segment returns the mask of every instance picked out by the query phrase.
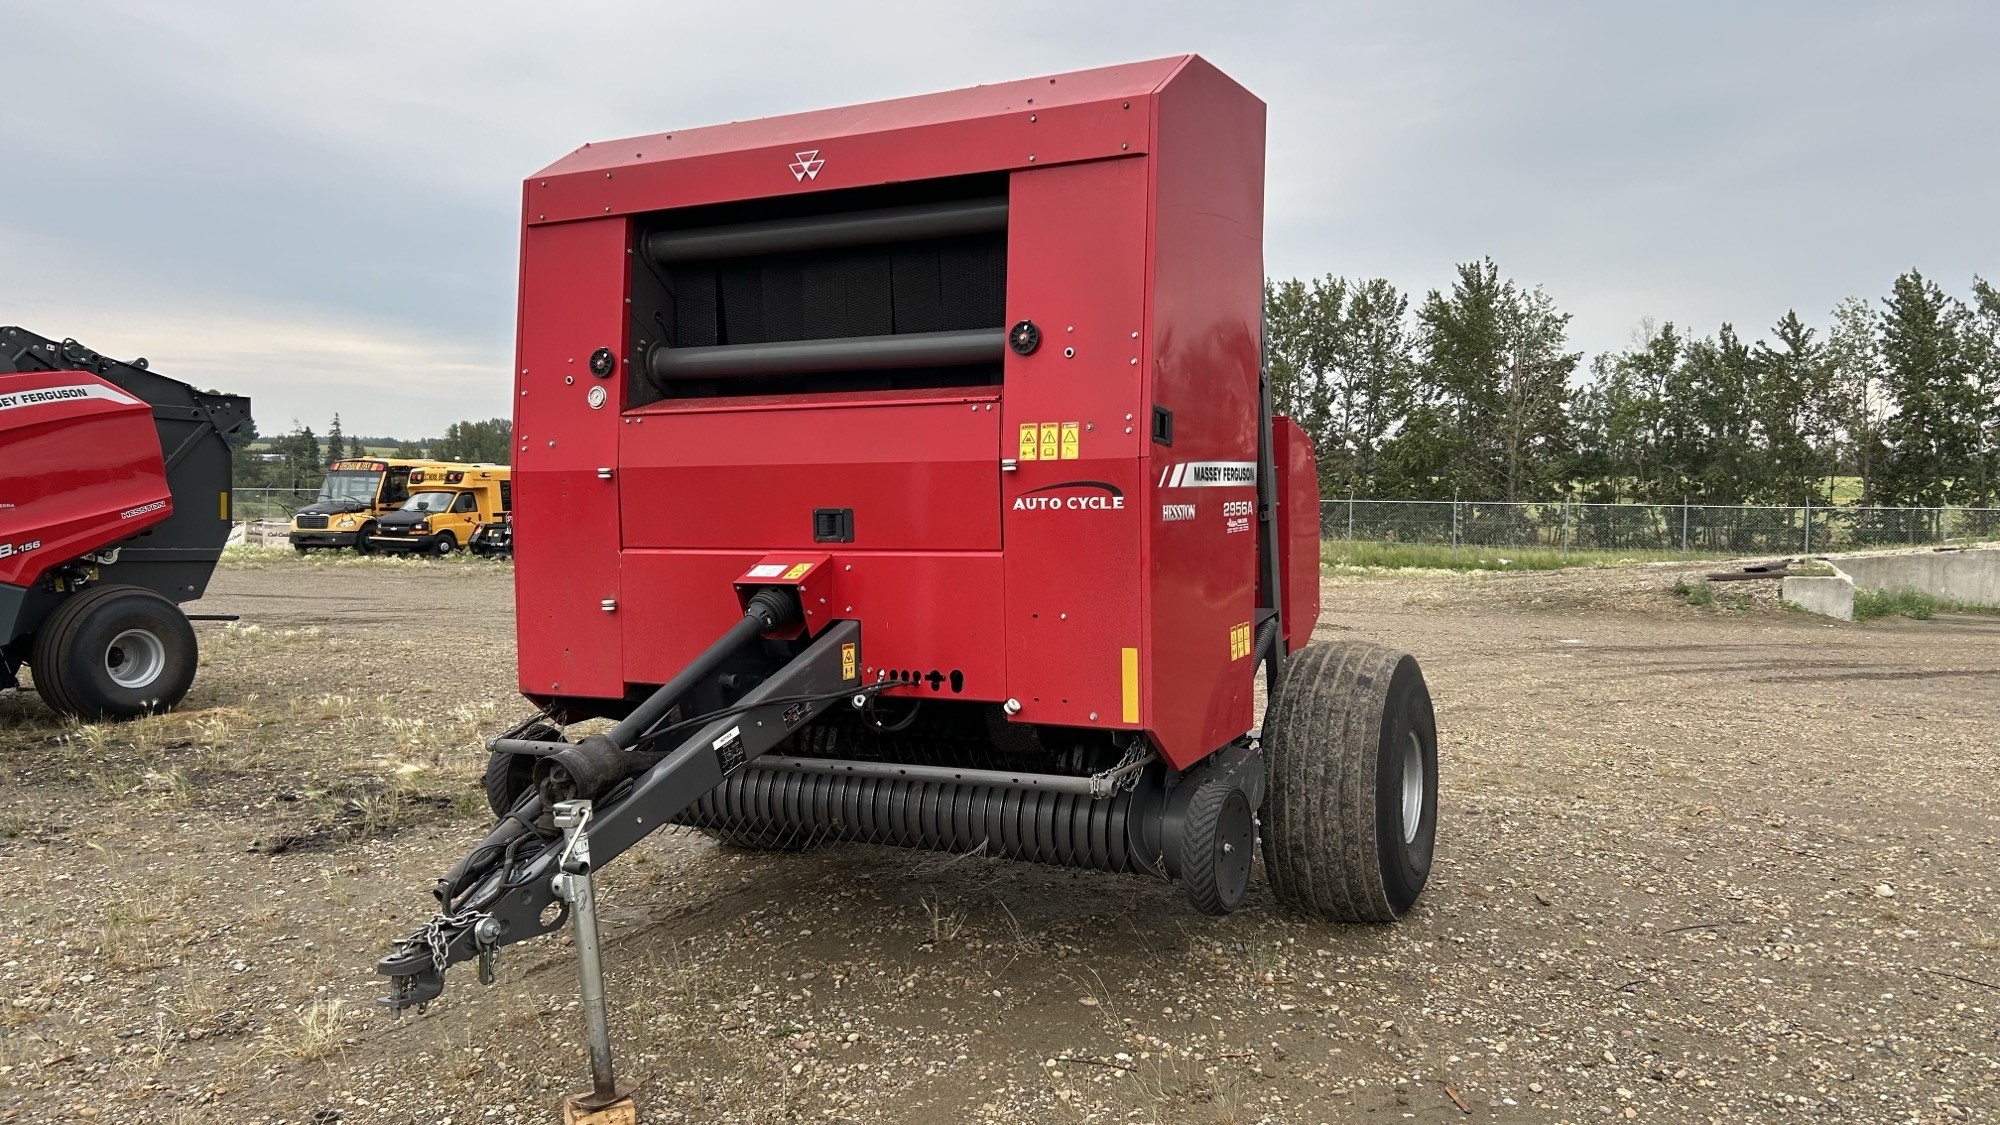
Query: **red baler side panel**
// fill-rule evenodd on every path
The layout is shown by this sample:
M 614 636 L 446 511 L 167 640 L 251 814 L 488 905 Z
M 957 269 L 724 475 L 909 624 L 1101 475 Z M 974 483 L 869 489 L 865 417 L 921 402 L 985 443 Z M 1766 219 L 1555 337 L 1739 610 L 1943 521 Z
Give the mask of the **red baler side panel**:
M 1154 131 L 1150 335 L 1151 402 L 1141 406 L 1141 434 L 1146 434 L 1151 404 L 1172 410 L 1172 445 L 1146 442 L 1145 504 L 1149 598 L 1145 680 L 1149 686 L 1149 725 L 1170 763 L 1183 767 L 1243 734 L 1252 724 L 1253 669 L 1250 640 L 1256 602 L 1257 543 L 1255 466 L 1258 435 L 1258 342 L 1261 322 L 1264 107 L 1260 101 L 1198 57 L 1189 60 L 1158 95 Z
M 1278 476 L 1278 536 L 1281 549 L 1281 581 L 1283 588 L 1283 628 L 1288 651 L 1295 651 L 1309 643 L 1320 612 L 1320 503 L 1314 454 L 1309 438 L 1291 418 L 1279 416 L 1273 419 L 1275 465 Z
M 113 544 L 167 518 L 173 511 L 151 406 L 89 373 L 73 371 L 0 374 L 0 583 L 23 586 L 34 582 L 48 567 Z
M 531 695 L 622 696 L 618 613 L 601 607 L 619 597 L 619 520 L 615 474 L 624 379 L 594 379 L 588 368 L 591 353 L 600 346 L 622 355 L 628 243 L 627 220 L 612 219 L 530 228 L 524 233 L 513 460 L 518 660 L 521 691 Z M 591 408 L 587 395 L 599 386 L 607 393 L 600 408 Z M 599 468 L 614 469 L 613 480 L 600 479 Z
M 633 412 L 643 423 L 622 427 L 620 488 L 624 543 L 627 548 L 859 551 L 891 549 L 999 550 L 999 395 L 988 389 L 930 391 L 889 391 L 797 401 L 750 398 L 665 400 Z M 851 508 L 854 538 L 850 544 L 815 545 L 813 514 L 819 508 Z
M 938 686 L 921 689 L 938 697 L 996 702 L 1005 698 L 1006 674 L 1001 601 L 984 593 L 1001 588 L 1001 558 L 994 552 L 834 551 L 834 570 L 826 595 L 832 616 L 863 622 L 862 669 L 864 680 L 874 681 L 877 669 L 923 676 L 938 671 Z M 731 584 L 770 552 L 637 549 L 624 553 L 622 581 L 627 593 L 619 612 L 624 632 L 623 660 L 627 679 L 640 684 L 662 684 L 740 617 L 743 608 Z
M 1147 168 L 1143 158 L 1129 158 L 1014 173 L 1010 187 L 1006 320 L 1039 324 L 1044 340 L 1035 353 L 1005 356 L 1001 443 L 1018 464 L 1002 480 L 1008 694 L 1021 703 L 1016 722 L 1135 729 L 1145 725 L 1138 658 L 1143 647 L 1140 568 L 1143 418 L 1142 364 L 1146 235 Z

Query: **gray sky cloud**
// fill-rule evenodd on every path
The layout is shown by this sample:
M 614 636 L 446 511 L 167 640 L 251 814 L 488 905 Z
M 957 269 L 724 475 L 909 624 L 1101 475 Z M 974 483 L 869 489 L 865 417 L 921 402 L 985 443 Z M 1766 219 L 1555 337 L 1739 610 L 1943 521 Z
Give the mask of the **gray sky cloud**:
M 2000 232 L 1987 203 L 2000 172 L 1989 54 L 2000 35 L 2000 7 L 1987 3 L 1441 3 L 585 4 L 352 2 L 326 6 L 223 2 L 156 4 L 0 0 L 0 152 L 0 320 L 151 358 L 165 371 L 253 396 L 266 432 L 342 414 L 350 432 L 436 434 L 452 420 L 507 412 L 520 180 L 582 142 L 1198 50 L 1271 104 L 1267 264 L 1272 275 L 1380 275 L 1416 291 L 1448 283 L 1453 263 L 1487 254 L 1575 314 L 1572 343 L 1589 351 L 1620 347 L 1646 315 L 1710 331 L 1727 318 L 1753 336 L 1792 306 L 1817 323 L 1842 296 L 1875 296 L 1913 265 L 1956 290 L 2000 259 Z

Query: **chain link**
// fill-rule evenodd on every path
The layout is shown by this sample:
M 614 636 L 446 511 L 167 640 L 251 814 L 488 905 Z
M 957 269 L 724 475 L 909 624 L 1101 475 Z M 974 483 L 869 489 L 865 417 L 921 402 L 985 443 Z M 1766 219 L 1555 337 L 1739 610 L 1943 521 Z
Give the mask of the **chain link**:
M 1144 768 L 1158 757 L 1147 742 L 1141 738 L 1129 746 L 1117 766 L 1090 776 L 1090 795 L 1093 800 L 1107 799 L 1120 791 L 1129 791 L 1136 788 Z

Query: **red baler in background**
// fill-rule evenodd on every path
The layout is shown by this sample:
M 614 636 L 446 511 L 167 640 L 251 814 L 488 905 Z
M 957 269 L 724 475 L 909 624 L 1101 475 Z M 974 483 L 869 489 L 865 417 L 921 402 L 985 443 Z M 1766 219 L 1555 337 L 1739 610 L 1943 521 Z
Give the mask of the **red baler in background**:
M 131 717 L 171 707 L 185 695 L 196 672 L 195 634 L 177 604 L 201 597 L 228 535 L 232 460 L 225 437 L 250 419 L 248 399 L 203 391 L 148 370 L 144 359 L 126 363 L 102 356 L 70 340 L 57 342 L 16 327 L 0 328 L 0 689 L 15 688 L 18 668 L 30 665 L 36 690 L 54 710 L 89 719 Z
M 494 743 L 487 788 L 499 825 L 438 884 L 442 913 L 380 963 L 397 1009 L 438 996 L 444 966 L 562 926 L 575 896 L 557 889 L 669 823 L 693 825 L 737 846 L 780 849 L 841 840 L 959 851 L 1177 879 L 1200 910 L 1221 913 L 1242 903 L 1259 841 L 1279 901 L 1317 917 L 1386 922 L 1407 911 L 1426 881 L 1436 821 L 1436 740 L 1428 691 L 1412 657 L 1371 644 L 1307 645 L 1318 614 L 1318 509 L 1312 450 L 1296 424 L 1272 416 L 1261 361 L 1264 105 L 1201 58 L 1186 56 L 867 105 L 588 145 L 526 182 L 513 454 L 520 688 L 543 712 Z M 588 717 L 616 722 L 571 742 L 563 728 Z M 1252 713 L 1260 669 L 1271 695 L 1260 731 Z

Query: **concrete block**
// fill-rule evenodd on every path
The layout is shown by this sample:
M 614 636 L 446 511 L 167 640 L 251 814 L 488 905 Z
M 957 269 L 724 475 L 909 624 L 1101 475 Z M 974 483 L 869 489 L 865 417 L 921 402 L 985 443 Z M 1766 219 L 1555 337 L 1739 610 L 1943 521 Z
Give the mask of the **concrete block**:
M 1879 590 L 1911 589 L 1942 599 L 1974 606 L 2000 606 L 2000 548 L 1829 557 L 1828 563 L 1862 589 Z
M 1827 576 L 1789 576 L 1783 579 L 1781 595 L 1783 600 L 1796 604 L 1808 611 L 1846 621 L 1853 621 L 1854 583 L 1844 575 Z

